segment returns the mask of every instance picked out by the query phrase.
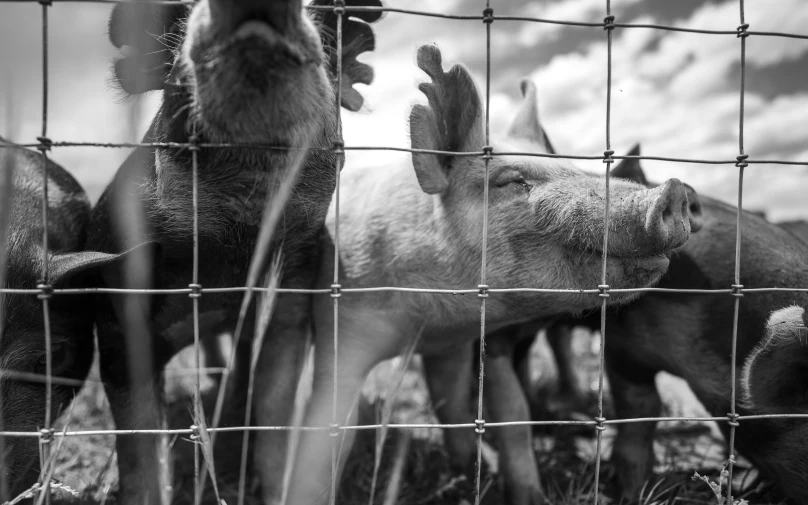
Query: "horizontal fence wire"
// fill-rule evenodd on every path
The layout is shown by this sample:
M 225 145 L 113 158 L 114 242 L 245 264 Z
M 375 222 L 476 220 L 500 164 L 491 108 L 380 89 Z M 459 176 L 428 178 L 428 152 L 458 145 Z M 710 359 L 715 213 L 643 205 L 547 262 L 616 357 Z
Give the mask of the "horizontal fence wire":
M 460 152 L 385 146 L 341 146 L 337 151 L 329 147 L 297 147 L 242 143 L 200 143 L 196 144 L 167 142 L 131 143 L 64 142 L 49 142 L 46 146 L 41 143 L 12 143 L 0 145 L 0 149 L 22 148 L 81 147 L 122 148 L 155 147 L 159 149 L 220 148 L 231 148 L 288 151 L 319 151 L 328 152 L 353 151 L 393 151 L 417 154 L 431 154 L 458 157 L 479 157 L 492 156 L 497 157 L 512 156 L 580 160 L 604 160 L 604 155 L 584 155 L 509 151 L 503 152 L 491 151 L 474 151 Z M 718 165 L 727 164 L 736 165 L 740 162 L 737 157 L 733 159 L 704 159 L 668 157 L 649 155 L 611 155 L 612 160 L 648 160 L 681 163 Z M 744 162 L 748 164 L 774 164 L 808 166 L 808 161 L 745 158 Z
M 349 14 L 353 12 L 371 12 L 394 13 L 443 19 L 467 21 L 472 20 L 485 21 L 486 15 L 452 14 L 388 7 L 356 6 L 343 6 L 344 11 Z M 737 29 L 715 30 L 689 28 L 658 24 L 640 23 L 613 23 L 614 28 L 638 28 L 681 32 L 710 35 L 737 35 Z M 596 28 L 602 28 L 604 23 L 585 21 L 562 20 L 534 17 L 506 15 L 496 16 L 492 13 L 491 19 L 496 21 L 527 22 Z M 779 37 L 808 40 L 808 34 L 802 34 L 772 31 L 762 31 L 746 30 L 750 36 Z M 107 4 L 132 3 L 134 0 L 47 0 L 48 3 L 98 3 Z M 159 5 L 194 5 L 194 0 L 139 0 L 139 3 Z M 334 11 L 332 6 L 314 6 L 308 5 L 306 9 L 314 11 Z M 0 0 L 0 3 L 36 3 L 42 0 Z
M 375 430 L 387 427 L 395 429 L 434 429 L 438 428 L 459 429 L 475 429 L 479 427 L 476 422 L 451 424 L 433 423 L 399 423 L 327 426 L 235 426 L 208 428 L 211 433 L 253 431 L 289 431 L 299 429 L 303 431 L 328 431 L 332 430 L 347 431 Z M 713 422 L 733 422 L 725 416 L 685 417 L 662 416 L 658 417 L 593 420 L 542 420 L 495 422 L 485 420 L 485 427 L 547 426 L 581 426 L 614 425 L 663 422 L 692 422 L 696 423 Z M 193 434 L 195 430 L 191 428 L 179 428 L 181 429 L 97 430 L 60 431 L 52 433 L 52 437 L 73 437 L 109 435 Z M 750 420 L 785 419 L 808 420 L 808 414 L 766 414 L 764 415 L 737 415 L 737 421 Z M 17 431 L 1 431 L 0 436 L 9 437 L 38 437 L 42 435 L 38 432 Z
M 730 429 L 728 444 L 730 481 L 733 466 L 735 433 L 740 421 L 774 419 L 808 419 L 808 414 L 776 414 L 738 415 L 735 410 L 736 388 L 736 352 L 740 297 L 746 294 L 782 292 L 808 293 L 808 288 L 744 287 L 740 281 L 742 190 L 744 167 L 755 164 L 808 166 L 808 161 L 750 158 L 743 150 L 745 47 L 747 37 L 776 37 L 808 40 L 808 34 L 750 30 L 744 19 L 743 0 L 740 0 L 740 25 L 737 29 L 711 30 L 643 23 L 616 23 L 608 0 L 604 22 L 588 22 L 521 16 L 496 16 L 488 0 L 483 13 L 462 15 L 387 7 L 333 6 L 306 6 L 308 10 L 334 12 L 337 16 L 337 41 L 341 47 L 343 15 L 361 12 L 381 12 L 466 21 L 483 21 L 486 29 L 486 147 L 478 151 L 458 152 L 385 146 L 299 147 L 241 143 L 185 143 L 163 142 L 119 143 L 56 141 L 47 137 L 47 112 L 48 78 L 47 37 L 48 6 L 60 3 L 128 3 L 132 0 L 0 0 L 0 3 L 28 3 L 41 5 L 43 38 L 43 103 L 42 134 L 36 143 L 10 143 L 2 148 L 33 148 L 40 151 L 47 165 L 47 154 L 51 149 L 72 147 L 177 149 L 191 151 L 193 158 L 193 279 L 190 288 L 164 289 L 88 288 L 53 289 L 48 285 L 47 234 L 47 168 L 44 175 L 43 221 L 45 225 L 42 285 L 34 289 L 0 288 L 0 294 L 39 296 L 42 301 L 46 348 L 50 350 L 51 340 L 48 301 L 54 295 L 109 294 L 132 294 L 193 295 L 195 367 L 170 371 L 172 375 L 195 374 L 194 404 L 200 405 L 200 373 L 227 375 L 227 368 L 205 368 L 200 366 L 198 297 L 204 294 L 243 292 L 333 295 L 333 289 L 294 289 L 239 286 L 208 289 L 198 284 L 198 251 L 197 150 L 227 148 L 299 151 L 331 151 L 341 155 L 346 151 L 389 151 L 483 158 L 486 168 L 493 157 L 518 156 L 580 160 L 603 160 L 606 164 L 606 196 L 602 283 L 597 289 L 495 288 L 486 286 L 487 212 L 487 176 L 484 194 L 483 250 L 480 286 L 459 289 L 384 286 L 361 288 L 340 288 L 340 295 L 381 292 L 452 295 L 476 295 L 481 297 L 480 356 L 485 354 L 485 304 L 487 295 L 514 293 L 589 294 L 603 297 L 602 307 L 598 402 L 598 417 L 593 420 L 572 420 L 487 422 L 482 418 L 484 358 L 480 360 L 478 418 L 474 422 L 454 424 L 428 423 L 392 423 L 351 426 L 339 424 L 334 405 L 334 418 L 329 426 L 240 426 L 207 428 L 211 432 L 249 432 L 293 430 L 342 432 L 352 430 L 407 429 L 476 429 L 478 434 L 477 475 L 475 498 L 479 504 L 482 433 L 486 427 L 541 426 L 591 426 L 597 429 L 597 466 L 601 455 L 601 435 L 605 426 L 639 423 L 674 422 L 727 422 Z M 703 159 L 640 155 L 614 155 L 610 148 L 609 130 L 612 34 L 614 29 L 643 29 L 739 37 L 741 46 L 741 73 L 739 155 L 724 159 Z M 649 160 L 679 163 L 738 166 L 739 176 L 734 284 L 724 289 L 609 288 L 606 277 L 606 257 L 609 216 L 609 168 L 615 160 Z M 732 333 L 731 412 L 722 417 L 655 417 L 624 419 L 604 419 L 603 414 L 603 368 L 606 328 L 607 293 L 661 293 L 735 296 L 735 309 Z M 494 21 L 526 22 L 606 29 L 609 49 L 606 115 L 606 153 L 599 155 L 552 154 L 529 152 L 495 152 L 489 145 L 490 57 L 490 27 Z M 47 455 L 49 441 L 55 438 L 106 435 L 196 435 L 199 428 L 139 430 L 83 430 L 55 432 L 50 425 L 51 385 L 76 385 L 76 380 L 53 376 L 49 351 L 45 375 L 0 370 L 3 379 L 46 383 L 47 405 L 45 429 L 38 431 L 0 431 L 2 437 L 39 437 L 41 442 L 43 466 Z M 162 5 L 194 5 L 194 1 L 144 0 L 138 3 Z M 338 297 L 334 297 L 334 344 L 336 361 L 337 339 Z M 337 224 L 334 284 L 338 286 L 339 241 Z M 195 483 L 199 481 L 199 455 L 195 445 Z M 338 207 L 340 160 L 339 155 L 336 165 Z M 336 442 L 332 447 L 332 469 L 336 467 Z M 598 503 L 597 471 L 593 500 Z M 333 371 L 336 403 L 337 362 Z M 332 478 L 332 503 L 335 498 L 334 483 Z M 727 492 L 730 503 L 732 490 L 728 484 Z M 44 486 L 50 486 L 50 477 L 46 476 Z M 341 129 L 338 106 L 337 123 Z M 341 90 L 337 85 L 338 104 Z M 338 49 L 338 65 L 342 64 Z M 89 379 L 81 382 L 99 382 Z

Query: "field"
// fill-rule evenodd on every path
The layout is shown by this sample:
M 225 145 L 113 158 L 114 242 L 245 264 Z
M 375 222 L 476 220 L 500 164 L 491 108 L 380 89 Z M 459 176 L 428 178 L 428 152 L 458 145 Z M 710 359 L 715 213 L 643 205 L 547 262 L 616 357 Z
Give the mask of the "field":
M 450 470 L 438 429 L 389 430 L 386 438 L 374 502 L 429 505 L 473 502 L 473 482 Z M 655 444 L 658 480 L 649 484 L 640 504 L 692 504 L 721 503 L 705 480 L 692 479 L 695 471 L 713 483 L 719 481 L 721 466 L 726 459 L 726 444 L 713 424 L 697 422 L 685 423 L 662 422 L 659 427 Z M 534 443 L 544 486 L 552 504 L 592 504 L 595 448 L 595 438 L 591 427 L 556 427 L 534 429 Z M 71 492 L 59 492 L 59 503 L 113 503 L 118 479 L 114 462 L 114 436 L 67 437 L 61 448 L 54 477 Z M 361 430 L 346 470 L 338 504 L 368 504 L 378 435 L 372 430 Z M 70 430 L 98 430 L 115 428 L 95 366 L 87 384 L 57 427 L 68 426 Z M 391 422 L 427 423 L 436 422 L 430 410 L 428 394 L 419 373 L 417 356 L 408 368 L 396 397 Z M 173 360 L 167 373 L 166 390 L 170 405 L 171 428 L 186 428 L 193 423 L 190 414 L 191 376 L 181 370 L 192 366 L 192 353 L 184 352 Z M 217 440 L 216 467 L 222 498 L 229 504 L 237 503 L 238 457 L 241 433 L 223 435 Z M 388 361 L 377 368 L 368 380 L 360 406 L 360 424 L 378 423 L 380 409 L 393 390 L 393 365 Z M 185 437 L 172 439 L 176 503 L 193 503 L 193 443 Z M 666 407 L 663 415 L 706 416 L 705 412 L 682 381 L 662 374 L 657 381 Z M 535 398 L 552 399 L 555 369 L 543 335 L 533 347 L 531 362 Z M 594 403 L 597 381 L 597 339 L 582 330 L 575 335 L 576 363 L 581 379 L 592 385 Z M 484 504 L 502 503 L 496 484 L 497 458 L 491 438 L 496 429 L 486 429 L 482 487 Z M 779 503 L 768 498 L 766 487 L 753 485 L 754 472 L 740 457 L 735 474 L 735 487 L 750 504 Z M 601 465 L 601 503 L 614 503 L 608 462 Z M 534 419 L 558 419 L 581 414 L 553 412 L 539 407 L 533 414 Z M 231 405 L 227 410 L 225 424 L 242 425 L 243 411 Z M 211 406 L 215 379 L 206 376 L 202 387 Z M 604 434 L 604 456 L 608 458 L 614 427 L 609 427 Z M 247 496 L 246 503 L 260 503 L 254 493 Z M 400 486 L 390 486 L 393 475 L 400 476 Z M 212 489 L 207 489 L 206 502 L 214 503 Z M 396 491 L 395 501 L 387 501 L 391 488 Z M 609 417 L 607 393 L 605 406 Z

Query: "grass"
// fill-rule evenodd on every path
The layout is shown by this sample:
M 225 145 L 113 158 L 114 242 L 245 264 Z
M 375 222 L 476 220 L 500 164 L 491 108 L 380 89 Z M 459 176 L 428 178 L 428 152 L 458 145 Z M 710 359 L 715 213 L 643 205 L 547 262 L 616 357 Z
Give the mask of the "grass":
M 431 505 L 473 503 L 474 483 L 450 470 L 439 429 L 388 430 L 380 454 L 377 445 L 379 438 L 375 430 L 360 430 L 346 468 L 337 503 L 368 505 L 377 471 L 373 504 Z M 657 477 L 649 483 L 639 502 L 644 505 L 719 504 L 710 482 L 720 482 L 726 445 L 711 425 L 696 423 L 661 423 L 654 449 L 657 454 Z M 592 504 L 593 500 L 595 443 L 592 429 L 556 426 L 534 430 L 534 442 L 543 485 L 550 503 L 563 505 Z M 118 479 L 114 462 L 114 436 L 67 437 L 64 442 L 53 474 L 60 484 L 81 494 L 79 499 L 59 490 L 53 503 L 112 504 Z M 359 407 L 360 424 L 391 423 L 435 423 L 422 376 L 417 372 L 420 361 L 415 357 L 403 377 L 393 373 L 399 363 L 386 363 L 374 370 L 365 387 Z M 77 399 L 68 418 L 61 420 L 56 429 L 113 429 L 113 424 L 95 368 L 89 381 Z M 221 433 L 217 439 L 215 457 L 220 498 L 230 505 L 237 503 L 241 433 Z M 184 436 L 173 439 L 175 504 L 193 504 L 193 443 Z M 190 408 L 192 374 L 169 377 L 166 386 L 171 428 L 186 428 L 193 423 Z M 766 487 L 750 485 L 754 473 L 741 458 L 736 466 L 735 485 L 745 490 L 733 498 L 745 499 L 750 505 L 781 504 Z M 696 415 L 703 410 L 673 378 L 661 390 L 668 415 Z M 535 346 L 532 367 L 542 373 L 534 377 L 536 394 L 548 397 L 552 391 L 554 365 L 544 344 Z M 495 450 L 486 450 L 482 484 L 484 505 L 500 504 L 502 499 L 496 485 L 497 460 Z M 579 371 L 589 384 L 597 378 L 597 357 L 587 337 L 576 335 Z M 608 461 L 601 464 L 600 504 L 617 504 Z M 224 410 L 222 426 L 243 424 L 243 398 L 233 398 Z M 215 399 L 215 381 L 209 377 L 203 381 L 205 410 L 211 413 Z M 170 365 L 174 369 L 192 367 L 192 352 L 180 354 Z M 248 478 L 246 505 L 260 504 L 252 478 Z M 614 429 L 610 426 L 604 433 L 604 457 L 609 455 Z M 397 400 L 392 410 L 385 403 L 385 396 L 394 391 Z M 212 488 L 208 485 L 203 503 L 214 503 Z M 492 429 L 486 430 L 486 443 L 493 446 Z M 382 464 L 375 470 L 377 454 Z

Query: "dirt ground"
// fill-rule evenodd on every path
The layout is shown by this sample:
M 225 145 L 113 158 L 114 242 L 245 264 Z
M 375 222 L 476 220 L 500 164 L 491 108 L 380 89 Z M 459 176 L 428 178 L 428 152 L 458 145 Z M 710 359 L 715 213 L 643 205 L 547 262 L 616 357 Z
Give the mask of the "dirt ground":
M 417 505 L 473 503 L 474 483 L 461 474 L 451 472 L 443 447 L 440 429 L 400 430 L 390 429 L 386 438 L 374 502 Z M 650 482 L 641 504 L 696 504 L 719 503 L 707 482 L 692 479 L 695 471 L 712 481 L 720 480 L 720 469 L 726 458 L 726 444 L 713 424 L 698 422 L 682 423 L 660 422 L 655 443 L 657 481 Z M 594 431 L 591 427 L 553 426 L 534 430 L 534 445 L 546 493 L 553 504 L 592 504 L 596 450 Z M 94 435 L 67 438 L 62 445 L 54 477 L 71 492 L 59 492 L 61 503 L 113 503 L 117 482 L 113 436 Z M 372 430 L 360 430 L 345 473 L 337 503 L 368 504 L 378 435 Z M 59 425 L 74 430 L 98 430 L 115 428 L 95 367 L 89 381 Z M 426 388 L 419 371 L 417 355 L 405 374 L 392 411 L 391 423 L 434 423 Z M 172 362 L 167 382 L 172 427 L 185 428 L 193 424 L 190 414 L 191 376 L 180 371 L 193 365 L 192 353 L 183 353 Z M 215 458 L 220 492 L 226 504 L 236 504 L 241 433 L 219 436 Z M 378 423 L 380 410 L 393 388 L 393 362 L 380 365 L 368 379 L 360 407 L 360 424 Z M 663 374 L 657 381 L 665 406 L 664 416 L 707 416 L 683 381 Z M 173 438 L 175 504 L 193 503 L 193 443 L 186 437 Z M 532 350 L 533 395 L 539 398 L 552 398 L 556 369 L 542 335 Z M 574 336 L 578 370 L 585 385 L 590 385 L 595 399 L 597 387 L 597 338 L 582 330 Z M 486 430 L 481 488 L 484 505 L 502 503 L 497 487 L 497 456 L 493 446 L 494 427 Z M 771 503 L 764 488 L 752 486 L 754 472 L 742 458 L 736 467 L 735 486 L 751 504 Z M 615 430 L 611 425 L 603 434 L 600 503 L 614 503 L 608 459 Z M 224 424 L 243 425 L 243 410 L 229 408 Z M 201 387 L 208 392 L 206 410 L 211 413 L 215 380 L 207 376 Z M 534 412 L 534 418 L 551 419 L 573 415 L 572 413 Z M 246 503 L 260 503 L 254 492 L 247 497 Z M 400 475 L 400 486 L 390 485 L 392 475 Z M 215 503 L 211 489 L 207 490 L 205 503 Z M 387 502 L 390 490 L 397 490 L 396 500 Z M 606 418 L 610 417 L 608 393 L 605 397 Z

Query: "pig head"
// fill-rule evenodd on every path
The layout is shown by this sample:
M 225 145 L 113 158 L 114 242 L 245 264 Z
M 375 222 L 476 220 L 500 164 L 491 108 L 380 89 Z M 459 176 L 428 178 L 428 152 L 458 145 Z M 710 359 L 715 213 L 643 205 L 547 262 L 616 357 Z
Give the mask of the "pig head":
M 498 156 L 489 162 L 488 181 L 483 159 L 447 155 L 413 154 L 415 173 L 428 205 L 440 210 L 441 222 L 437 235 L 455 272 L 463 271 L 465 285 L 475 285 L 479 276 L 482 239 L 482 211 L 483 189 L 487 182 L 489 193 L 487 279 L 491 287 L 541 286 L 571 289 L 600 285 L 604 222 L 603 209 L 606 197 L 603 181 L 585 174 L 565 160 L 522 156 Z M 669 252 L 685 243 L 690 233 L 685 187 L 674 178 L 652 190 L 617 179 L 611 186 L 607 278 L 611 287 L 635 287 L 655 284 L 667 267 Z M 444 74 L 438 49 L 427 45 L 419 50 L 418 64 L 432 79 L 419 87 L 428 98 L 428 105 L 416 105 L 411 112 L 410 125 L 413 148 L 457 152 L 478 150 L 485 144 L 483 110 L 478 91 L 465 68 L 459 65 Z M 494 152 L 547 152 L 547 137 L 539 126 L 536 110 L 536 92 L 533 83 L 522 83 L 524 99 L 513 125 L 507 132 L 493 133 L 491 142 Z M 509 294 L 510 317 L 521 318 L 531 310 L 547 314 L 559 309 L 573 313 L 591 307 L 598 300 L 582 294 L 542 296 Z M 616 303 L 627 301 L 636 295 L 614 294 L 611 299 Z M 533 265 L 552 265 L 552 268 L 537 268 Z
M 331 12 L 308 16 L 299 0 L 203 0 L 192 6 L 119 4 L 110 18 L 110 39 L 116 47 L 135 46 L 135 53 L 118 61 L 114 69 L 121 88 L 132 93 L 161 90 L 163 102 L 143 142 L 231 143 L 230 147 L 202 148 L 196 152 L 198 170 L 199 284 L 204 288 L 244 286 L 265 209 L 282 208 L 280 221 L 267 245 L 267 259 L 279 255 L 284 259 L 280 288 L 311 289 L 317 262 L 317 242 L 342 160 L 333 148 L 342 141 L 336 99 L 337 57 L 342 56 L 342 106 L 357 111 L 363 101 L 352 85 L 372 81 L 372 68 L 355 60 L 358 54 L 374 49 L 374 36 L 367 22 L 376 21 L 379 11 L 344 16 L 342 55 L 335 46 L 336 15 Z M 159 256 L 140 255 L 104 277 L 106 286 L 149 288 L 187 287 L 193 278 L 193 156 L 190 150 L 145 147 L 135 150 L 120 169 L 93 211 L 88 243 L 94 250 L 116 252 L 150 239 L 161 245 Z M 117 427 L 162 427 L 163 408 L 158 381 L 163 366 L 176 351 L 192 343 L 193 332 L 176 330 L 191 327 L 192 304 L 186 296 L 100 297 L 97 320 L 102 375 Z M 293 368 L 302 363 L 311 304 L 308 294 L 280 295 L 266 342 L 271 351 L 261 353 L 257 391 L 256 419 L 263 424 L 283 425 L 294 391 Z M 117 437 L 123 503 L 164 500 L 167 487 L 157 476 L 163 440 L 147 437 Z M 200 311 L 215 328 L 202 329 L 206 335 L 235 328 L 242 293 L 206 293 L 198 299 Z M 283 433 L 257 433 L 256 459 L 266 502 L 274 502 L 276 490 L 268 481 L 283 475 L 273 465 L 283 460 Z M 379 6 L 376 0 L 355 3 Z
M 83 251 L 90 214 L 89 200 L 81 187 L 65 169 L 51 160 L 45 163 L 40 153 L 12 146 L 0 138 L 0 172 L 11 187 L 0 181 L 0 194 L 7 200 L 0 212 L 8 212 L 1 221 L 8 227 L 0 230 L 0 246 L 5 248 L 5 264 L 0 266 L 3 289 L 35 289 L 42 281 L 43 260 L 48 261 L 49 277 L 46 282 L 56 289 L 88 287 L 99 284 L 102 270 L 121 260 L 123 256 Z M 0 431 L 35 432 L 45 426 L 46 400 L 46 338 L 42 303 L 36 295 L 8 293 L 0 295 Z M 52 367 L 51 409 L 50 419 L 55 420 L 70 403 L 87 375 L 94 353 L 92 304 L 87 295 L 56 295 L 49 298 L 49 315 Z M 0 437 L 0 502 L 10 500 L 35 483 L 39 476 L 39 443 L 36 437 Z M 44 247 L 42 213 L 43 181 L 46 171 L 48 179 L 48 247 Z

